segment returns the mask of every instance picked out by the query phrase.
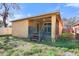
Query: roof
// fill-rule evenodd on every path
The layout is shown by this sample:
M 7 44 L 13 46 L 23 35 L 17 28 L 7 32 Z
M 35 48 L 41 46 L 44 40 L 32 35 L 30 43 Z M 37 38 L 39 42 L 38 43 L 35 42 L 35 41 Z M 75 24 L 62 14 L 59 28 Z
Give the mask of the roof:
M 23 18 L 21 19 L 12 20 L 11 22 L 19 21 L 20 20 L 31 19 L 38 17 L 40 17 L 48 15 L 55 15 L 53 14 L 57 15 L 61 13 L 59 12 L 53 12 L 49 13 L 46 13 L 35 16 Z
M 72 26 L 76 26 L 79 25 L 79 21 L 78 21 Z

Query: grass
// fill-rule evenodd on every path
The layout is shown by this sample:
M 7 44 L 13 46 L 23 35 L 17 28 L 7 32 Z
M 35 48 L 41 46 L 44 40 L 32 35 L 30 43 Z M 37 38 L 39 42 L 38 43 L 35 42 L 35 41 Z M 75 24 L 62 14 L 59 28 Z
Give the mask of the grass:
M 1 46 L 0 51 L 0 55 L 4 56 L 2 55 L 9 56 L 61 56 L 65 55 L 66 52 L 74 53 L 74 55 L 78 55 L 79 57 L 79 40 L 75 40 L 75 39 L 72 40 L 69 38 L 70 39 L 66 38 L 68 39 L 64 38 L 61 38 L 57 40 L 54 42 L 53 41 L 48 39 L 49 40 L 45 40 L 45 39 L 41 42 L 30 41 L 29 39 L 24 39 L 20 38 L 10 37 L 10 40 L 9 38 L 8 42 L 5 43 L 6 37 L 0 37 L 0 48 Z

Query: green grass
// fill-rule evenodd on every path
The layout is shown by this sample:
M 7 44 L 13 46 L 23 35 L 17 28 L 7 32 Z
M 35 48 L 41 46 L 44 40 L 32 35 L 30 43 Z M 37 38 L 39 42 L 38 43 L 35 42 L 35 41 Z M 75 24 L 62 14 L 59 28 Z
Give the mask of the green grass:
M 54 42 L 53 41 L 48 39 L 46 41 L 45 39 L 41 42 L 37 42 L 31 41 L 28 39 L 24 39 L 20 38 L 10 37 L 8 40 L 8 42 L 4 42 L 6 41 L 6 37 L 0 37 L 0 48 L 1 46 L 0 51 L 0 55 L 11 56 L 37 56 L 35 55 L 40 56 L 61 56 L 65 54 L 63 53 L 70 52 L 74 53 L 74 54 L 79 56 L 79 40 L 77 40 L 73 39 L 73 40 L 69 38 L 70 39 L 66 38 L 61 38 L 57 40 Z

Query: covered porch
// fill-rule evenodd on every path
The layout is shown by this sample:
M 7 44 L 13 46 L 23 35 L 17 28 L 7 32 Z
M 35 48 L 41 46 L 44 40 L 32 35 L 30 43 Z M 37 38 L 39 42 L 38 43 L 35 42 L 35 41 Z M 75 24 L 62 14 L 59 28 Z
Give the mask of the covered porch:
M 38 40 L 47 39 L 55 39 L 59 34 L 59 22 L 56 17 L 57 16 L 49 16 L 51 17 L 40 18 L 34 19 L 30 19 L 28 22 L 29 29 L 28 27 L 29 32 L 28 35 L 29 33 L 29 38 L 33 40 L 37 40 L 38 38 Z

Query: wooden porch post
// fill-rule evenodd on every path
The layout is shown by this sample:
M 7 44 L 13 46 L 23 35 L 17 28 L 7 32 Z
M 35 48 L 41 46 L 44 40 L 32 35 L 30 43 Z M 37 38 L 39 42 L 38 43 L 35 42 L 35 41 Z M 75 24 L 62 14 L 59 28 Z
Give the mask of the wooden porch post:
M 52 16 L 51 19 L 51 39 L 53 39 L 53 41 L 56 37 L 56 16 Z

